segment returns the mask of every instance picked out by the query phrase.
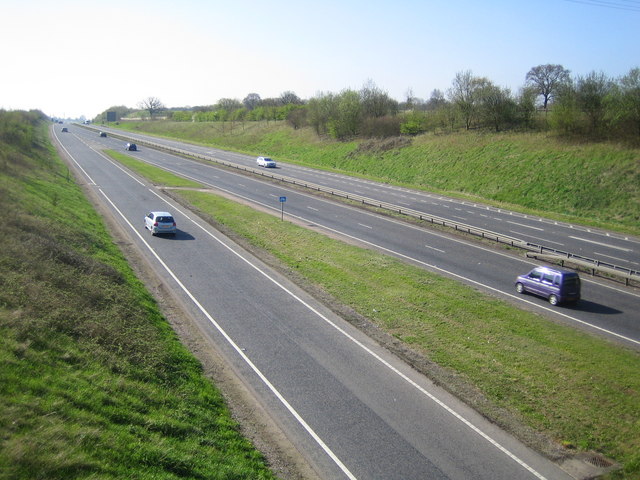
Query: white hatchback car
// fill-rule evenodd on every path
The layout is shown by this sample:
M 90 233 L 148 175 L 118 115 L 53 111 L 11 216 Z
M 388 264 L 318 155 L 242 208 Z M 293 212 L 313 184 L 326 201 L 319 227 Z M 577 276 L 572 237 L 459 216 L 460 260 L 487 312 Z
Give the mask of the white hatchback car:
M 276 162 L 271 159 L 272 158 L 266 157 L 261 156 L 257 158 L 257 165 L 260 166 L 267 168 L 276 168 Z
M 145 228 L 149 230 L 152 235 L 161 234 L 165 233 L 175 235 L 177 230 L 176 227 L 176 223 L 173 217 L 169 212 L 163 211 L 151 211 L 146 215 L 144 220 Z

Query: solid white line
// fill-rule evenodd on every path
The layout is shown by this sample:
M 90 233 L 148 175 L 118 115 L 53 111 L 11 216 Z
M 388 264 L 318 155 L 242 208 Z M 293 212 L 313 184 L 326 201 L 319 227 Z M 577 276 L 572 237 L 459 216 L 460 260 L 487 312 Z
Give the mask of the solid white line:
M 552 243 L 558 245 L 564 246 L 564 244 L 559 242 L 551 241 L 547 239 L 520 232 L 509 230 L 509 232 L 518 235 L 524 236 L 529 238 L 533 238 L 539 240 L 545 241 L 547 243 Z
M 580 237 L 573 236 L 569 236 L 569 238 L 586 242 L 602 246 L 619 250 L 627 252 L 631 252 L 633 250 L 631 249 L 625 248 L 612 245 L 595 241 Z
M 291 414 L 350 480 L 357 480 L 356 478 L 333 452 L 307 423 L 285 398 L 227 333 L 200 303 L 159 256 L 105 193 L 99 188 L 101 193 L 136 235 L 189 298 L 239 355 Z M 204 228 L 173 205 L 149 188 L 150 192 L 191 220 L 197 226 L 246 263 L 278 285 L 276 281 L 272 279 L 258 268 Z M 316 311 L 301 300 L 299 301 L 315 312 Z M 282 287 L 287 292 L 286 288 Z
M 62 149 L 66 152 L 69 157 L 73 162 L 83 173 L 89 180 L 91 185 L 96 185 L 95 181 L 91 178 L 91 177 L 84 169 L 75 159 L 66 148 L 60 141 L 56 133 L 55 134 L 55 129 L 52 129 L 54 135 L 58 141 L 58 143 Z
M 138 231 L 129 221 L 102 189 L 97 188 L 102 195 L 145 246 L 196 306 L 201 312 L 220 333 L 245 362 L 307 432 L 349 479 L 353 480 L 357 479 L 292 406 L 250 359 L 200 303 L 159 256 Z M 231 252 L 278 285 L 279 284 L 207 230 L 183 212 L 154 191 L 150 189 L 148 190 L 190 220 Z M 301 300 L 299 301 L 314 312 L 316 311 Z M 280 287 L 296 298 L 298 298 L 282 286 Z
M 544 229 L 542 228 L 532 226 L 515 222 L 513 221 L 506 221 L 506 223 L 508 223 L 516 225 L 523 227 L 532 229 L 540 231 L 544 231 Z
M 328 324 L 381 363 L 442 408 L 518 464 L 541 480 L 546 480 L 546 478 L 527 464 L 521 459 L 514 454 L 457 412 L 423 388 L 356 339 L 343 329 L 295 294 L 230 247 L 195 221 L 191 220 L 197 226 L 248 265 L 269 280 Z M 228 340 L 252 368 L 257 370 L 243 352 L 242 352 L 229 337 Z M 374 244 L 359 239 L 327 227 L 322 227 L 327 229 L 374 246 Z M 281 402 L 298 418 L 297 412 L 282 397 Z M 219 325 L 212 319 L 208 313 L 204 312 L 217 329 L 227 337 Z M 393 253 L 396 255 L 410 259 L 412 258 L 406 256 L 382 247 L 376 246 L 376 247 Z M 435 266 L 430 267 L 456 276 L 465 279 L 463 276 L 457 275 Z M 299 421 L 309 432 L 313 432 L 309 426 L 305 426 L 304 420 L 300 417 Z M 268 385 L 271 390 L 276 391 L 266 378 L 262 381 Z M 333 456 L 332 451 L 330 455 L 338 465 L 342 465 L 338 458 Z M 324 444 L 318 436 L 316 442 L 322 446 Z M 195 304 L 202 309 L 199 303 L 193 298 Z M 467 280 L 477 284 L 482 285 L 478 282 L 468 279 Z M 158 195 L 158 197 L 170 205 L 167 201 Z M 417 261 L 417 262 L 428 266 L 425 262 Z M 329 448 L 325 444 L 326 450 L 330 452 Z M 499 290 L 484 286 L 486 287 L 499 292 Z M 315 432 L 311 435 L 316 439 Z M 179 283 L 180 287 L 187 290 Z M 174 205 L 173 208 L 179 211 Z M 137 235 L 142 238 L 137 231 Z M 536 305 L 532 302 L 528 302 L 534 305 Z
M 541 480 L 545 478 L 527 464 L 459 414 L 443 403 L 385 361 L 331 321 L 276 281 L 215 237 L 214 238 L 244 261 L 308 308 L 330 325 L 366 351 L 409 383 L 435 402 L 489 442 Z M 557 311 L 537 304 L 468 278 L 416 259 L 334 229 L 315 223 L 317 225 L 328 230 L 388 252 L 396 256 L 410 260 L 479 286 L 516 299 L 590 327 L 639 345 L 640 342 Z M 291 215 L 293 217 L 308 221 L 310 220 Z M 201 183 L 208 184 L 201 180 L 197 180 Z M 231 192 L 235 196 L 240 196 L 235 193 Z M 189 178 L 183 174 L 179 175 Z M 209 235 L 214 236 L 206 230 Z M 535 227 L 528 227 L 542 230 Z M 220 188 L 210 185 L 214 188 Z M 265 205 L 270 208 L 274 207 Z
M 604 257 L 610 258 L 615 260 L 622 261 L 622 262 L 627 261 L 627 260 L 602 253 L 598 252 L 593 252 L 597 255 Z M 632 264 L 638 264 L 638 262 L 629 262 Z

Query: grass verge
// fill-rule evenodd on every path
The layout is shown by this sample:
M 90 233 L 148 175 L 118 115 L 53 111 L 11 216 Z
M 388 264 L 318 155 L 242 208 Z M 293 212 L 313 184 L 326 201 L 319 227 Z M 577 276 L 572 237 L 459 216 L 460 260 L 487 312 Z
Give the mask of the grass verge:
M 131 270 L 101 220 L 51 148 L 43 119 L 33 120 L 27 114 L 0 112 L 0 208 L 4 213 L 3 234 L 0 238 L 0 461 L 0 479 L 134 478 L 139 479 L 205 478 L 210 479 L 275 479 L 262 455 L 240 433 L 219 392 L 203 374 L 201 366 L 183 346 L 160 313 L 157 304 Z
M 567 327 L 555 324 L 538 315 L 520 309 L 451 280 L 406 264 L 391 257 L 343 243 L 210 193 L 191 190 L 177 191 L 181 199 L 213 219 L 217 224 L 241 236 L 256 248 L 269 252 L 296 274 L 322 289 L 338 302 L 348 306 L 398 339 L 480 391 L 492 404 L 510 412 L 534 429 L 549 436 L 570 451 L 596 451 L 621 463 L 624 469 L 612 474 L 610 478 L 640 478 L 640 423 L 638 406 L 640 402 L 640 357 L 637 353 Z M 157 181 L 154 170 L 144 166 L 152 181 Z M 494 414 L 484 406 L 477 404 L 490 417 Z M 129 161 L 129 166 L 138 170 L 136 162 Z
M 117 127 L 258 155 L 269 155 L 278 160 L 357 175 L 368 178 L 487 203 L 567 222 L 577 223 L 640 235 L 640 153 L 638 149 L 610 143 L 574 143 L 541 133 L 487 133 L 467 132 L 445 135 L 426 134 L 410 139 L 336 141 L 318 138 L 309 128 L 294 130 L 284 122 L 202 123 L 156 121 L 152 122 L 123 122 Z

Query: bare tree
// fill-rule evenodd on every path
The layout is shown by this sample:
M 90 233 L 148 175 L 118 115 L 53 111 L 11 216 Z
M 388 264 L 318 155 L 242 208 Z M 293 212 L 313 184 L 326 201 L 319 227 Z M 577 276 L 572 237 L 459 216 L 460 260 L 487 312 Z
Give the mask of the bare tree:
M 438 89 L 434 89 L 431 93 L 430 97 L 426 104 L 426 110 L 436 110 L 446 104 L 446 100 L 444 95 L 442 91 Z
M 262 100 L 261 99 L 260 95 L 256 93 L 249 93 L 243 100 L 243 104 L 247 110 L 252 110 L 259 106 L 260 105 Z
M 292 91 L 286 91 L 281 94 L 279 99 L 281 104 L 284 105 L 299 105 L 303 104 L 303 101 Z
M 138 107 L 149 112 L 150 118 L 153 118 L 154 114 L 155 114 L 165 109 L 164 105 L 159 98 L 150 96 L 140 102 Z
M 241 108 L 242 108 L 242 104 L 237 99 L 227 98 L 221 98 L 215 106 L 219 109 L 225 110 L 228 112 L 232 112 Z
M 543 97 L 543 106 L 546 111 L 549 102 L 557 92 L 560 86 L 570 81 L 570 71 L 559 65 L 547 64 L 534 67 L 526 74 L 526 84 L 536 87 L 537 93 Z

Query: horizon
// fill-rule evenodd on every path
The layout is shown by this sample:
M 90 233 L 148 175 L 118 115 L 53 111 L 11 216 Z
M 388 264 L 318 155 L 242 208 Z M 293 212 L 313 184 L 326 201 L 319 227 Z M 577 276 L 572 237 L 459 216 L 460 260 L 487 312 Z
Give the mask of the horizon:
M 73 0 L 20 2 L 16 0 L 2 0 L 4 24 L 0 37 L 7 47 L 0 54 L 5 71 L 0 97 L 0 110 L 40 110 L 51 118 L 92 118 L 116 105 L 134 109 L 145 98 L 156 97 L 169 109 L 213 105 L 223 98 L 241 99 L 254 92 L 262 98 L 277 98 L 287 90 L 306 100 L 323 93 L 337 93 L 346 89 L 360 90 L 368 81 L 401 103 L 410 89 L 415 97 L 427 101 L 435 89 L 446 92 L 457 73 L 469 71 L 515 93 L 524 86 L 526 73 L 537 65 L 558 64 L 571 71 L 572 78 L 600 71 L 614 80 L 640 65 L 640 1 L 546 0 L 536 3 L 495 0 L 481 4 L 467 0 L 440 2 L 411 0 L 350 0 L 346 2 L 331 0 L 310 6 L 289 0 L 249 1 L 231 4 L 222 1 L 186 0 L 178 6 L 167 0 L 115 0 L 103 5 Z

